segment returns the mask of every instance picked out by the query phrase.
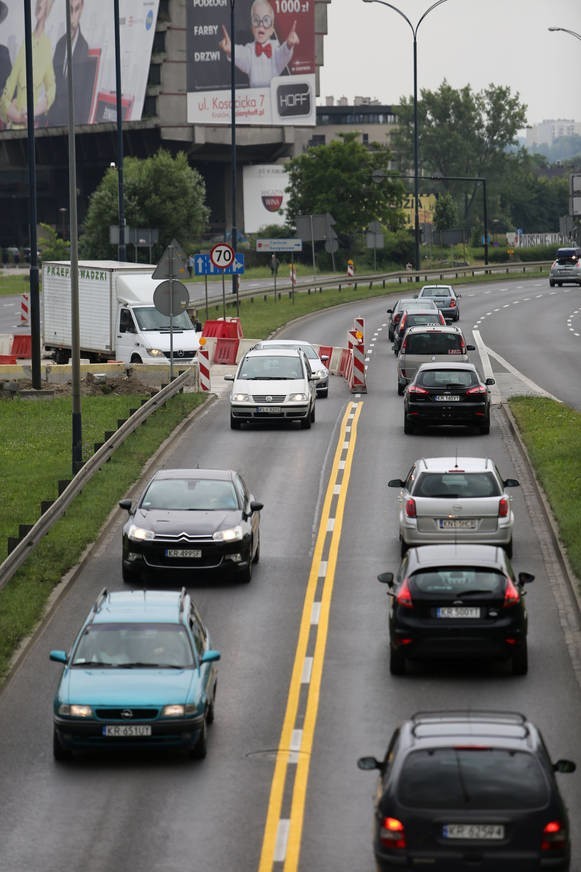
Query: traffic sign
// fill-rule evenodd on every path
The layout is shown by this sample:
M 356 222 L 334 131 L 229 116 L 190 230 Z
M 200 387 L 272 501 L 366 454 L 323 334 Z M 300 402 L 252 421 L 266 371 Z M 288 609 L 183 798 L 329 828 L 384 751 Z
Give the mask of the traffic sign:
M 185 285 L 181 282 L 177 280 L 165 280 L 160 283 L 155 290 L 153 296 L 153 301 L 156 309 L 166 316 L 175 316 L 180 314 L 186 309 L 189 304 L 189 294 Z
M 187 256 L 177 240 L 173 239 L 171 243 L 166 248 L 155 270 L 151 276 L 155 279 L 167 279 L 187 276 Z
M 235 252 L 231 245 L 225 242 L 221 242 L 213 246 L 210 250 L 210 259 L 212 264 L 220 270 L 225 270 L 233 263 L 235 256 Z
M 256 244 L 256 251 L 268 253 L 273 252 L 302 252 L 302 239 L 288 238 L 275 238 L 273 239 L 257 239 Z
M 236 253 L 233 261 L 229 266 L 220 268 L 215 266 L 211 260 L 210 255 L 206 254 L 198 254 L 194 256 L 194 267 L 195 275 L 221 275 L 244 274 L 244 253 Z

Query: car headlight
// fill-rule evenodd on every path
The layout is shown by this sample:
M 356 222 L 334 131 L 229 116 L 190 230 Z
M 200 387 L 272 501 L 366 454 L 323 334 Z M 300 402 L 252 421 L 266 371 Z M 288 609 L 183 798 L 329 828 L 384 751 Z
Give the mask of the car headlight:
M 147 353 L 150 357 L 160 358 L 164 358 L 165 360 L 165 353 L 161 350 L 157 348 L 148 348 L 150 349 L 145 349 Z
M 304 402 L 308 400 L 308 398 L 306 394 L 301 392 L 300 393 L 296 393 L 290 394 L 288 399 L 293 402 Z
M 171 704 L 165 706 L 162 710 L 162 717 L 183 717 L 187 715 L 191 715 L 196 713 L 196 706 L 192 704 Z
M 234 393 L 231 398 L 232 402 L 239 403 L 246 402 L 250 402 L 250 395 L 246 393 Z
M 243 538 L 243 532 L 241 524 L 229 529 L 217 531 L 213 534 L 213 539 L 216 541 L 228 542 L 239 541 Z
M 134 524 L 131 524 L 128 530 L 127 535 L 130 540 L 136 541 L 153 540 L 154 538 L 154 532 L 147 529 L 141 528 Z
M 89 718 L 93 716 L 92 706 L 77 704 L 61 704 L 58 709 L 58 714 L 65 716 L 83 718 Z

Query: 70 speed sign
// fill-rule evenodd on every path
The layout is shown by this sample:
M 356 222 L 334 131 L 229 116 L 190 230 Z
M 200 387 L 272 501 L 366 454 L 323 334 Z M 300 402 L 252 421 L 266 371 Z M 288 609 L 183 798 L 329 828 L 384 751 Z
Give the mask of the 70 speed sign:
M 234 260 L 235 254 L 234 249 L 228 243 L 222 242 L 213 246 L 210 251 L 210 259 L 212 264 L 219 269 L 225 269 L 231 266 Z

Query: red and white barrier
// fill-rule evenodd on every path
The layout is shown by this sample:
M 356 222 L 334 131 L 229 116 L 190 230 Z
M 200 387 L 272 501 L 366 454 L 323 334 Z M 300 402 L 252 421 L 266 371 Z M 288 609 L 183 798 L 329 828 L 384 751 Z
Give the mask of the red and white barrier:
M 29 301 L 29 297 L 28 293 L 23 293 L 21 297 L 20 318 L 20 327 L 31 325 L 30 324 Z
M 207 347 L 201 345 L 198 351 L 197 355 L 199 363 L 200 389 L 203 392 L 210 392 L 211 388 L 209 355 Z
M 364 318 L 354 318 L 354 328 L 348 332 L 348 346 L 351 351 L 352 361 L 352 369 L 350 366 L 350 375 L 348 382 L 352 393 L 367 393 L 365 365 L 364 334 Z

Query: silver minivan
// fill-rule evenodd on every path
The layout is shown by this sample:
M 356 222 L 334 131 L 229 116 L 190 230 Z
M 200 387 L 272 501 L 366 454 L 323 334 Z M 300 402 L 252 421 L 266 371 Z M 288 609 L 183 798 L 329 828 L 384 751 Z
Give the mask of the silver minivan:
M 462 331 L 456 326 L 435 325 L 411 327 L 406 331 L 397 359 L 398 395 L 403 395 L 406 386 L 414 377 L 420 365 L 424 363 L 439 362 L 465 362 L 469 361 L 468 352 L 475 350 L 475 346 L 466 344 Z

